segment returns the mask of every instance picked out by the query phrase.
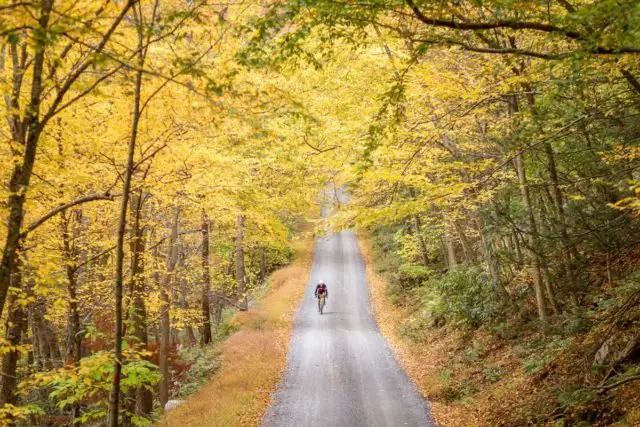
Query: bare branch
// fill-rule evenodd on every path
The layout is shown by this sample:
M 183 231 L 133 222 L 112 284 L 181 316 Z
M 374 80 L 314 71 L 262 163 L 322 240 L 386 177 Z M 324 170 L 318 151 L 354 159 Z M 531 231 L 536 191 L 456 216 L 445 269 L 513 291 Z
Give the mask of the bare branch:
M 113 201 L 114 196 L 110 194 L 94 194 L 78 198 L 70 202 L 60 205 L 39 219 L 29 225 L 21 234 L 21 238 L 25 238 L 28 234 L 53 217 L 62 212 L 68 209 L 78 205 L 93 201 L 102 200 L 106 200 Z

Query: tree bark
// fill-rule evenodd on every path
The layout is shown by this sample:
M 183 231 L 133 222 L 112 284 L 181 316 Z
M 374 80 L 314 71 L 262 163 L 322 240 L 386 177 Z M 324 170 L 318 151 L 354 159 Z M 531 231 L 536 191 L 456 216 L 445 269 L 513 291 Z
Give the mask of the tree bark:
M 133 97 L 131 131 L 129 139 L 127 160 L 125 173 L 123 179 L 123 187 L 117 232 L 115 276 L 115 322 L 114 377 L 109 400 L 108 418 L 107 423 L 109 427 L 117 427 L 119 423 L 120 389 L 120 383 L 122 367 L 123 312 L 122 308 L 124 271 L 124 240 L 126 228 L 128 206 L 132 176 L 134 171 L 134 158 L 141 112 L 141 96 L 144 64 L 145 58 L 143 46 L 143 31 L 141 19 L 141 6 L 138 4 L 138 11 L 133 13 L 136 24 L 138 39 L 137 69 L 135 75 Z
M 81 358 L 82 350 L 82 338 L 77 290 L 78 289 L 77 272 L 78 257 L 77 244 L 78 236 L 77 227 L 73 227 L 72 220 L 73 216 L 69 216 L 64 211 L 62 214 L 62 226 L 63 248 L 64 256 L 66 260 L 65 267 L 67 279 L 67 283 L 69 310 L 68 319 L 67 336 L 66 357 L 67 363 L 78 365 Z M 78 404 L 72 405 L 72 421 L 80 416 L 80 408 Z M 79 220 L 81 217 L 81 213 L 76 212 L 75 215 Z M 72 241 L 77 242 L 72 245 Z
M 538 246 L 538 239 L 537 228 L 531 202 L 526 174 L 521 152 L 516 156 L 515 160 L 519 183 L 528 227 L 528 240 L 527 251 L 530 265 L 533 277 L 539 319 L 542 324 L 546 326 L 547 318 L 547 314 L 544 296 L 539 257 L 536 251 Z
M 555 160 L 555 156 L 551 144 L 548 142 L 544 144 L 544 148 L 547 160 L 547 166 L 551 183 L 550 187 L 557 220 L 557 227 L 560 235 L 563 248 L 564 267 L 569 289 L 570 295 L 572 295 L 572 300 L 575 304 L 576 279 L 573 265 L 574 265 L 571 253 L 571 245 L 567 229 L 567 225 L 564 207 L 563 195 L 559 183 Z
M 172 223 L 166 258 L 166 270 L 160 290 L 161 304 L 161 319 L 159 356 L 160 366 L 160 371 L 162 378 L 160 384 L 159 400 L 163 410 L 168 400 L 170 375 L 169 368 L 170 332 L 170 290 L 174 277 L 175 268 L 177 263 L 178 255 L 177 243 L 179 228 L 179 220 L 180 210 L 177 206 L 174 210 L 174 215 Z
M 489 237 L 484 229 L 484 221 L 480 216 L 476 216 L 475 221 L 481 239 L 483 256 L 487 264 L 487 269 L 495 292 L 498 298 L 505 302 L 509 302 L 509 295 L 500 277 L 500 266 Z
M 19 260 L 13 262 L 17 269 L 16 273 L 12 277 L 12 287 L 17 291 L 10 294 L 9 305 L 9 311 L 6 322 L 6 337 L 7 343 L 11 346 L 18 346 L 21 340 L 25 317 L 24 309 L 19 299 L 19 290 L 22 286 L 22 274 Z M 17 400 L 15 392 L 17 384 L 17 366 L 20 355 L 19 351 L 12 350 L 5 353 L 2 357 L 2 380 L 0 390 L 0 405 L 10 404 L 15 405 Z
M 476 261 L 475 253 L 468 239 L 464 230 L 458 221 L 454 219 L 453 224 L 455 229 L 460 239 L 461 244 L 463 249 L 463 253 L 467 262 L 472 263 Z
M 68 338 L 66 360 L 73 364 L 79 362 L 81 355 L 82 338 L 81 334 L 80 317 L 78 302 L 76 269 L 77 263 L 77 252 L 76 248 L 72 246 L 72 241 L 78 238 L 77 234 L 69 230 L 72 226 L 70 217 L 63 212 L 62 219 L 63 249 L 66 262 L 67 287 L 69 300 Z
M 427 246 L 421 231 L 421 223 L 420 219 L 417 214 L 412 215 L 414 231 L 419 244 L 422 264 L 426 267 L 429 266 L 430 262 Z
M 265 248 L 264 247 L 260 247 L 260 282 L 263 283 L 265 282 L 267 274 L 266 252 Z
M 145 302 L 146 294 L 144 274 L 145 266 L 144 254 L 146 249 L 146 235 L 145 230 L 141 223 L 143 216 L 143 206 L 146 195 L 141 190 L 131 194 L 131 208 L 130 212 L 132 226 L 130 242 L 131 260 L 131 271 L 130 294 L 132 301 L 131 313 L 130 317 L 134 336 L 136 340 L 136 346 L 140 349 L 147 349 L 148 343 L 146 303 Z M 137 387 L 132 393 L 132 399 L 135 403 L 134 411 L 138 415 L 146 416 L 150 414 L 153 408 L 153 399 L 152 392 L 142 387 Z
M 451 269 L 457 266 L 458 262 L 455 249 L 454 243 L 450 234 L 448 230 L 445 227 L 444 236 L 444 240 L 446 251 L 447 257 L 446 255 L 448 267 Z
M 237 215 L 237 230 L 235 246 L 235 276 L 237 287 L 237 297 L 241 310 L 247 310 L 246 279 L 244 261 L 244 247 L 245 219 L 244 215 Z
M 208 217 L 204 211 L 202 214 L 202 224 L 201 228 L 202 238 L 201 261 L 202 265 L 203 275 L 201 303 L 202 330 L 201 335 L 201 345 L 206 345 L 212 342 L 211 318 L 209 294 L 211 286 L 210 265 L 210 247 L 209 228 L 210 222 Z
M 40 0 L 38 27 L 34 33 L 34 50 L 32 78 L 30 100 L 23 123 L 19 126 L 14 126 L 12 138 L 24 147 L 21 162 L 15 162 L 8 187 L 9 194 L 7 205 L 9 212 L 7 223 L 7 234 L 0 264 L 0 318 L 3 311 L 8 291 L 12 281 L 11 277 L 15 272 L 16 263 L 21 237 L 21 229 L 24 219 L 24 207 L 26 199 L 26 191 L 29 185 L 36 157 L 38 143 L 41 130 L 39 119 L 42 93 L 43 70 L 48 34 L 48 28 L 50 16 L 53 6 L 53 0 Z

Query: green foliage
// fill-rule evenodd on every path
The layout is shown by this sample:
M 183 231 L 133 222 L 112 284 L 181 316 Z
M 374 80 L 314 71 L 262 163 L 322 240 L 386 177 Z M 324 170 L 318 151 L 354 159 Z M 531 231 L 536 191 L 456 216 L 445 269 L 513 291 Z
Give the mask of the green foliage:
M 185 374 L 179 379 L 178 388 L 178 396 L 183 398 L 196 392 L 216 373 L 220 366 L 218 358 L 219 352 L 215 343 L 204 347 L 195 347 L 182 349 L 179 355 L 181 360 L 190 366 Z
M 592 402 L 597 396 L 596 390 L 592 389 L 582 388 L 577 387 L 564 392 L 560 392 L 557 397 L 559 403 L 562 407 L 566 407 L 579 406 L 586 405 Z
M 41 415 L 45 413 L 39 406 L 32 404 L 21 406 L 17 406 L 10 404 L 4 404 L 0 409 L 0 424 L 5 425 L 11 425 L 17 421 L 21 422 L 28 423 L 30 417 L 36 415 Z
M 37 373 L 20 384 L 19 389 L 23 394 L 30 393 L 35 389 L 48 389 L 48 396 L 60 410 L 64 410 L 76 404 L 92 402 L 77 421 L 82 423 L 102 418 L 106 413 L 109 392 L 113 383 L 114 365 L 113 355 L 108 352 L 98 352 L 90 356 L 82 358 L 78 366 L 69 366 L 53 371 Z M 122 376 L 120 380 L 122 395 L 126 396 L 129 391 L 140 387 L 150 389 L 160 381 L 160 374 L 156 365 L 144 359 L 147 353 L 137 353 L 127 349 L 124 354 L 124 361 L 122 369 Z
M 503 369 L 499 366 L 489 366 L 483 370 L 483 374 L 485 378 L 486 379 L 490 382 L 496 382 L 500 380 L 504 374 Z
M 239 330 L 240 326 L 237 322 L 234 322 L 232 318 L 227 318 L 220 323 L 216 328 L 215 333 L 215 337 L 214 342 L 220 342 Z M 230 309 L 226 312 L 233 312 Z M 223 314 L 223 318 L 225 317 Z
M 451 270 L 439 278 L 430 280 L 423 288 L 422 299 L 424 305 L 430 307 L 434 314 L 441 314 L 451 321 L 467 325 L 472 327 L 476 327 L 493 319 L 498 312 L 499 305 L 487 274 L 479 267 L 461 265 Z
M 414 289 L 424 284 L 427 280 L 435 275 L 435 271 L 425 266 L 413 264 L 402 264 L 395 275 L 393 276 L 393 280 L 404 290 Z

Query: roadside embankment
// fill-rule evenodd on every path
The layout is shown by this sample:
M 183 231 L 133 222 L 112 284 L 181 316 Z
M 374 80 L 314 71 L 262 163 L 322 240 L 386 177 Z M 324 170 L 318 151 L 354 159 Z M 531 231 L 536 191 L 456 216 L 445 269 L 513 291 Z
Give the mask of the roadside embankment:
M 360 245 L 366 264 L 372 304 L 379 327 L 402 365 L 431 406 L 433 416 L 438 424 L 446 427 L 457 426 L 578 425 L 601 426 L 610 425 L 625 426 L 640 425 L 640 383 L 632 370 L 620 380 L 605 382 L 614 370 L 603 380 L 596 360 L 608 351 L 608 357 L 623 361 L 612 365 L 621 370 L 633 365 L 637 340 L 633 341 L 620 352 L 608 349 L 616 343 L 613 337 L 600 346 L 602 329 L 612 330 L 610 315 L 592 326 L 579 329 L 570 322 L 572 315 L 566 315 L 567 322 L 556 324 L 546 335 L 537 328 L 532 328 L 516 315 L 479 327 L 471 327 L 449 322 L 439 322 L 437 317 L 429 317 L 429 307 L 416 289 L 394 289 L 391 280 L 398 281 L 397 267 L 369 236 L 361 234 Z M 608 333 L 612 337 L 639 336 L 637 324 L 618 325 L 616 334 Z M 561 332 L 573 328 L 576 332 Z
M 161 420 L 160 425 L 185 427 L 198 426 L 250 426 L 259 425 L 261 418 L 269 403 L 271 395 L 278 383 L 286 366 L 287 351 L 292 328 L 292 320 L 304 292 L 311 265 L 312 253 L 312 243 L 310 238 L 297 243 L 294 261 L 288 266 L 273 273 L 270 280 L 270 291 L 250 311 L 237 313 L 232 320 L 238 330 L 219 346 L 221 369 L 203 388 L 191 397 L 186 402 L 170 412 Z
M 393 350 L 394 354 L 411 379 L 415 382 L 422 394 L 429 402 L 433 416 L 438 425 L 448 426 L 465 426 L 476 425 L 477 421 L 470 410 L 462 405 L 453 406 L 434 399 L 440 392 L 442 386 L 440 378 L 443 369 L 442 362 L 447 356 L 447 345 L 444 341 L 427 343 L 415 342 L 399 333 L 399 325 L 403 324 L 408 317 L 407 309 L 392 304 L 387 296 L 387 281 L 375 271 L 371 243 L 366 236 L 361 235 L 359 240 L 362 253 L 366 263 L 367 278 L 369 283 L 371 301 L 374 314 L 380 330 Z

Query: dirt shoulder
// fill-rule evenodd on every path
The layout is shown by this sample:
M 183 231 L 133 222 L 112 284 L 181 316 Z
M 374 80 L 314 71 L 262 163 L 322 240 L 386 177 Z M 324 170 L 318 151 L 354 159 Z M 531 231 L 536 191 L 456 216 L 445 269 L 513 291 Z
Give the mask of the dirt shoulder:
M 222 368 L 207 385 L 177 408 L 168 413 L 160 423 L 161 426 L 229 426 L 233 425 L 252 426 L 259 425 L 262 416 L 269 404 L 272 393 L 277 386 L 285 369 L 288 346 L 291 334 L 293 317 L 303 295 L 310 270 L 312 258 L 312 244 L 310 239 L 298 244 L 296 248 L 296 255 L 292 264 L 277 271 L 271 276 L 271 290 L 251 311 L 237 313 L 232 321 L 236 323 L 239 329 L 219 346 Z
M 442 391 L 442 385 L 441 376 L 445 365 L 444 361 L 449 355 L 447 343 L 443 341 L 435 341 L 428 343 L 421 342 L 417 343 L 400 334 L 398 326 L 404 323 L 408 316 L 407 310 L 392 304 L 386 296 L 387 292 L 387 283 L 384 278 L 375 272 L 371 246 L 369 241 L 366 237 L 360 236 L 360 247 L 366 263 L 366 269 L 370 290 L 371 301 L 374 314 L 380 330 L 387 340 L 397 358 L 411 379 L 415 382 L 423 396 L 429 402 L 433 417 L 438 425 L 449 426 L 469 426 L 478 424 L 478 419 L 471 409 L 461 404 L 452 405 L 435 400 Z

